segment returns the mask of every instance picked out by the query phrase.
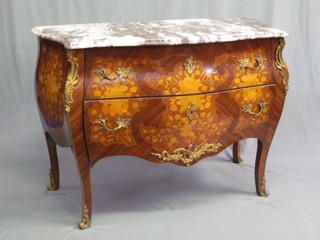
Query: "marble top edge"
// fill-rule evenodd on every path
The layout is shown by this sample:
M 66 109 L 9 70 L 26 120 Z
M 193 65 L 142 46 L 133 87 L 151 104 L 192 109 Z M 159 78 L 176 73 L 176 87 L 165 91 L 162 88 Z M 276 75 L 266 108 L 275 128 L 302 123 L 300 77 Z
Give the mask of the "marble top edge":
M 155 21 L 133 22 L 121 22 L 99 23 L 64 25 L 41 26 L 32 28 L 32 32 L 39 37 L 55 41 L 61 43 L 68 49 L 78 49 L 100 47 L 114 47 L 137 46 L 160 45 L 197 44 L 205 43 L 224 42 L 251 39 L 284 37 L 288 37 L 287 33 L 281 30 L 272 28 L 257 20 L 248 18 L 240 17 L 242 18 L 199 19 L 156 20 Z

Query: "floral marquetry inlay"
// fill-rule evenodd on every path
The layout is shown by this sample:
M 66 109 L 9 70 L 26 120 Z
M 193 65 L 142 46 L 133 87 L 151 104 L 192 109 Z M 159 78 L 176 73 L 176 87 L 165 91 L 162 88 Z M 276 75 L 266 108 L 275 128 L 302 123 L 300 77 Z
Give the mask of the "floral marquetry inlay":
M 40 111 L 48 127 L 55 128 L 61 128 L 63 125 L 63 102 L 64 94 L 63 65 L 63 61 L 64 57 L 63 52 L 58 49 L 51 46 L 44 46 L 41 48 L 42 54 L 38 66 L 38 75 L 36 84 L 36 88 L 38 96 L 38 103 Z
M 145 77 L 145 81 L 148 86 L 153 89 L 158 89 L 162 91 L 162 95 L 176 95 L 192 93 L 211 92 L 215 91 L 218 86 L 224 84 L 227 77 L 227 75 L 223 73 L 221 75 L 213 74 L 215 73 L 213 64 L 207 68 L 210 70 L 204 71 L 204 67 L 202 62 L 198 61 L 193 67 L 193 71 L 191 75 L 189 73 L 185 68 L 185 66 L 183 62 L 178 63 L 175 67 L 173 72 L 167 75 L 158 75 L 156 79 L 146 78 Z
M 139 112 L 140 108 L 145 105 L 145 101 L 138 99 L 133 101 L 126 99 L 120 100 L 102 101 L 94 103 L 87 111 L 88 116 L 90 124 L 90 141 L 99 143 L 105 146 L 109 146 L 113 144 L 121 144 L 127 147 L 137 144 L 132 133 L 130 122 L 135 113 Z
M 208 140 L 217 138 L 227 131 L 232 121 L 232 117 L 223 117 L 216 113 L 216 108 L 214 108 L 214 102 L 217 95 L 203 95 L 205 96 L 189 97 L 179 97 L 166 99 L 162 99 L 162 102 L 167 106 L 163 113 L 161 121 L 158 126 L 150 126 L 143 124 L 140 125 L 140 133 L 144 140 L 153 146 L 156 151 L 160 152 L 166 149 L 169 153 L 182 146 L 187 146 L 191 143 L 197 143 L 208 142 Z M 188 106 L 190 106 L 190 100 L 197 108 L 197 113 L 191 122 L 188 116 Z
M 246 89 L 242 91 L 239 91 L 235 94 L 230 94 L 233 99 L 241 106 L 241 117 L 238 121 L 235 127 L 234 131 L 237 132 L 250 127 L 256 126 L 268 120 L 269 120 L 270 104 L 273 97 L 273 93 L 266 88 L 255 88 L 253 89 Z M 251 114 L 247 113 L 251 112 Z
M 136 74 L 132 70 L 132 66 L 137 64 L 135 60 L 128 60 L 126 61 L 118 59 L 119 60 L 112 59 L 96 58 L 93 63 L 93 69 L 91 73 L 91 80 L 87 91 L 87 95 L 91 98 L 99 99 L 104 98 L 115 98 L 120 96 L 122 97 L 141 96 L 143 95 L 142 91 L 138 87 L 136 79 L 137 78 Z
M 263 63 L 266 61 L 266 54 L 264 49 L 260 48 L 254 50 L 241 52 L 227 53 L 216 58 L 215 59 L 215 63 L 218 69 L 222 68 L 220 72 L 224 72 L 222 70 L 230 72 L 228 74 L 234 76 L 230 88 L 241 88 L 249 86 L 252 86 L 269 83 L 268 82 L 271 76 L 271 70 L 266 67 L 267 65 Z M 257 59 L 262 59 L 260 63 L 257 64 Z M 254 66 L 252 67 L 243 67 L 245 66 Z M 243 61 L 247 62 L 241 64 Z
M 228 89 L 232 89 L 273 83 L 272 70 L 270 67 L 270 51 L 268 47 L 243 47 L 239 49 L 234 47 L 230 47 L 230 44 L 222 44 L 215 47 L 208 45 L 199 45 L 194 51 L 185 46 L 180 52 L 175 51 L 169 59 L 168 54 L 174 48 L 166 48 L 166 51 L 160 51 L 159 48 L 146 48 L 142 50 L 138 49 L 134 51 L 122 50 L 121 54 L 116 54 L 112 51 L 108 52 L 102 52 L 97 51 L 89 57 L 86 63 L 91 70 L 89 76 L 86 80 L 86 99 L 92 99 L 119 98 L 151 96 L 173 96 L 190 94 L 207 93 Z M 205 59 L 202 54 L 208 51 L 208 55 Z M 130 57 L 122 58 L 127 53 Z M 226 48 L 230 50 L 226 52 L 222 51 Z

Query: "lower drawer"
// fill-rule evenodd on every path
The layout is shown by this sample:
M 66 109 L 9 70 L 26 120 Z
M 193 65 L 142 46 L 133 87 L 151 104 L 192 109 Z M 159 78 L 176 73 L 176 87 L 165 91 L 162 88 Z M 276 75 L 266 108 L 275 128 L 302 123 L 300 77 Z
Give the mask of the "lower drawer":
M 90 101 L 84 102 L 84 119 L 86 140 L 89 156 L 89 161 L 93 164 L 103 157 L 118 155 L 128 155 L 140 157 L 155 162 L 163 161 L 183 165 L 191 165 L 206 156 L 219 152 L 232 143 L 241 139 L 249 137 L 259 137 L 266 133 L 268 126 L 268 122 L 272 120 L 271 111 L 273 103 L 274 87 L 270 86 L 257 87 L 207 94 L 187 96 L 147 98 L 136 98 Z

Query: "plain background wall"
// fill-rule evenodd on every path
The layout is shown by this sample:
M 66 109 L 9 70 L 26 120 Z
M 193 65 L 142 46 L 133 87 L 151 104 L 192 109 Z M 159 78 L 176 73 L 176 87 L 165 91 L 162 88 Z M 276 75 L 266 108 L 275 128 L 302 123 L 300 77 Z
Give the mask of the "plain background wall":
M 319 136 L 320 98 L 319 69 L 320 33 L 318 16 L 320 7 L 320 1 L 314 0 L 140 0 L 133 1 L 117 0 L 112 1 L 94 0 L 0 0 L 0 217 L 0 239 L 44 239 L 70 239 L 76 238 L 101 239 L 160 239 L 256 239 L 319 239 L 320 210 L 318 204 L 320 200 L 320 165 Z M 34 74 L 37 57 L 37 40 L 30 30 L 32 26 L 115 21 L 134 21 L 160 19 L 236 17 L 244 16 L 258 19 L 273 27 L 282 29 L 291 34 L 283 54 L 289 68 L 290 86 L 284 111 L 270 151 L 267 166 L 267 179 L 271 197 L 262 200 L 254 195 L 253 172 L 255 141 L 245 141 L 243 152 L 247 161 L 241 166 L 233 165 L 228 162 L 231 153 L 230 149 L 215 158 L 205 160 L 191 168 L 177 168 L 170 165 L 154 165 L 139 159 L 118 157 L 103 161 L 93 171 L 93 226 L 89 231 L 79 232 L 75 227 L 80 217 L 81 193 L 75 164 L 70 149 L 59 149 L 61 172 L 61 191 L 53 193 L 46 192 L 45 187 L 48 181 L 47 173 L 49 162 L 45 143 L 34 98 Z M 268 207 L 257 208 L 259 200 Z M 238 187 L 244 191 L 237 192 Z

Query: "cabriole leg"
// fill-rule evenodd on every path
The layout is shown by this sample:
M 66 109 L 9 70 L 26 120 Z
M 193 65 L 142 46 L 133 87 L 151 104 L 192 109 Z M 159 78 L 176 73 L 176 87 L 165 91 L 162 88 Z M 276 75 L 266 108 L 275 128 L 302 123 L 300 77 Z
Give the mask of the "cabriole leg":
M 50 161 L 50 165 L 51 167 L 49 171 L 50 182 L 48 186 L 47 185 L 47 190 L 52 191 L 58 190 L 59 188 L 59 168 L 57 152 L 56 148 L 56 144 L 48 133 L 45 133 L 46 140 L 49 154 Z
M 87 168 L 83 170 L 79 169 L 81 184 L 83 200 L 82 207 L 82 217 L 78 227 L 81 229 L 85 229 L 90 227 L 91 221 L 92 204 L 91 191 L 91 186 L 90 171 L 90 167 L 87 167 Z
M 258 195 L 263 197 L 267 197 L 269 194 L 269 193 L 266 189 L 265 171 L 266 161 L 269 149 L 269 146 L 264 143 L 260 140 L 258 140 L 257 153 L 256 157 L 255 170 L 255 178 L 256 190 Z
M 240 153 L 240 144 L 241 143 L 237 142 L 233 144 L 233 162 L 235 163 L 239 163 L 243 162 L 243 160 Z

